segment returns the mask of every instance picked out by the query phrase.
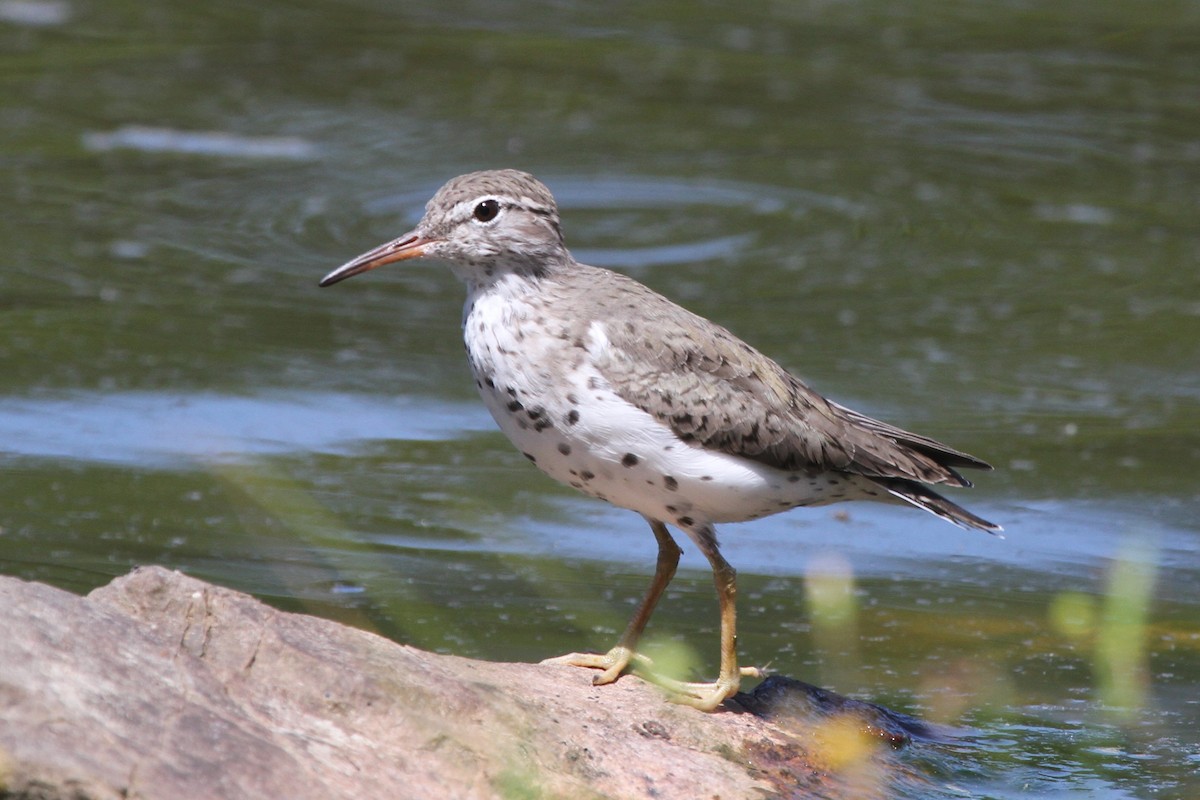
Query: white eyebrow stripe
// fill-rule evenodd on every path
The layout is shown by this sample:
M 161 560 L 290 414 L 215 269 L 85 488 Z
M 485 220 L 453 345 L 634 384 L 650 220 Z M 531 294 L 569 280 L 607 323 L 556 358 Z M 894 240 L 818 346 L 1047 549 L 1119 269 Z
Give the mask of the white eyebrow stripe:
M 464 218 L 472 216 L 478 204 L 487 200 L 494 200 L 501 205 L 526 211 L 543 216 L 549 216 L 553 214 L 553 209 L 545 204 L 528 197 L 508 197 L 501 195 L 481 195 L 473 199 L 461 201 L 455 204 L 453 214 L 454 218 Z

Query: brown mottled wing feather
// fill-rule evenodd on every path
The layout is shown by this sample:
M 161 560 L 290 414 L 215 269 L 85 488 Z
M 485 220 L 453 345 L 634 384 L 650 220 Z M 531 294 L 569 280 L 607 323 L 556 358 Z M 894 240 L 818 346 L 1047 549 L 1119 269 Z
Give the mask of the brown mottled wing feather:
M 969 487 L 955 467 L 989 468 L 985 462 L 924 437 L 904 431 L 826 400 L 774 362 L 721 327 L 691 313 L 633 281 L 605 270 L 587 271 L 600 304 L 608 287 L 639 293 L 638 320 L 622 326 L 606 323 L 609 346 L 596 365 L 621 397 L 664 422 L 684 440 L 789 471 L 837 470 L 879 479 L 886 487 L 888 479 Z

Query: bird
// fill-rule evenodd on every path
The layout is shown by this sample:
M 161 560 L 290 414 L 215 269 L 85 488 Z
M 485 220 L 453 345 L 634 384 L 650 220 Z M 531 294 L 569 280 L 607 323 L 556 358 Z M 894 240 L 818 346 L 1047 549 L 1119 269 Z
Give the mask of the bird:
M 593 684 L 609 684 L 628 671 L 650 675 L 675 701 L 711 712 L 739 691 L 741 677 L 763 675 L 756 667 L 739 666 L 736 641 L 736 571 L 721 554 L 715 525 L 752 520 L 795 508 L 855 500 L 894 502 L 918 507 L 961 527 L 995 533 L 1002 529 L 935 492 L 930 486 L 970 487 L 959 469 L 993 469 L 986 461 L 827 400 L 777 363 L 718 324 L 689 311 L 625 274 L 577 262 L 566 246 L 556 200 L 545 184 L 522 170 L 500 169 L 468 173 L 449 180 L 431 197 L 416 228 L 346 262 L 318 281 L 322 288 L 387 264 L 419 258 L 444 263 L 468 288 L 461 325 L 471 373 L 483 401 L 500 428 L 527 459 L 551 477 L 590 496 L 639 513 L 648 523 L 658 546 L 655 571 L 649 587 L 615 646 L 605 653 L 571 653 L 544 661 L 594 669 Z M 651 661 L 636 650 L 641 635 L 676 570 L 682 551 L 667 526 L 681 530 L 709 561 L 720 605 L 720 662 L 714 682 L 684 681 L 653 674 Z

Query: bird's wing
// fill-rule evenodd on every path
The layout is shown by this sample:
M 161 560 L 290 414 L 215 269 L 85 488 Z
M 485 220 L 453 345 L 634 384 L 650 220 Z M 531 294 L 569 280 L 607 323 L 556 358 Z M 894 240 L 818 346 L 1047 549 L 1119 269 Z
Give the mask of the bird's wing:
M 595 356 L 595 365 L 617 395 L 663 422 L 685 441 L 787 470 L 806 471 L 836 470 L 877 478 L 895 478 L 965 487 L 971 484 L 955 471 L 955 467 L 989 468 L 985 462 L 917 434 L 913 434 L 828 401 L 774 362 L 723 328 L 689 312 L 632 281 L 644 293 L 637 321 L 623 323 L 603 322 L 607 345 Z

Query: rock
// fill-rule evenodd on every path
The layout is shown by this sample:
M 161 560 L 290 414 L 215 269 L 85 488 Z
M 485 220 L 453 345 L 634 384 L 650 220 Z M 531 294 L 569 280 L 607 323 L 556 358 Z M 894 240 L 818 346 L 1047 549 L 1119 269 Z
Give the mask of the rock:
M 425 652 L 329 621 L 275 610 L 251 597 L 160 568 L 139 568 L 83 598 L 43 585 L 0 576 L 0 797 L 51 799 L 308 798 L 740 798 L 828 796 L 832 785 L 871 797 L 882 793 L 899 763 L 890 752 L 926 732 L 906 718 L 783 678 L 710 715 L 666 702 L 658 690 L 632 675 L 605 687 L 592 687 L 586 671 L 568 667 L 483 662 Z

